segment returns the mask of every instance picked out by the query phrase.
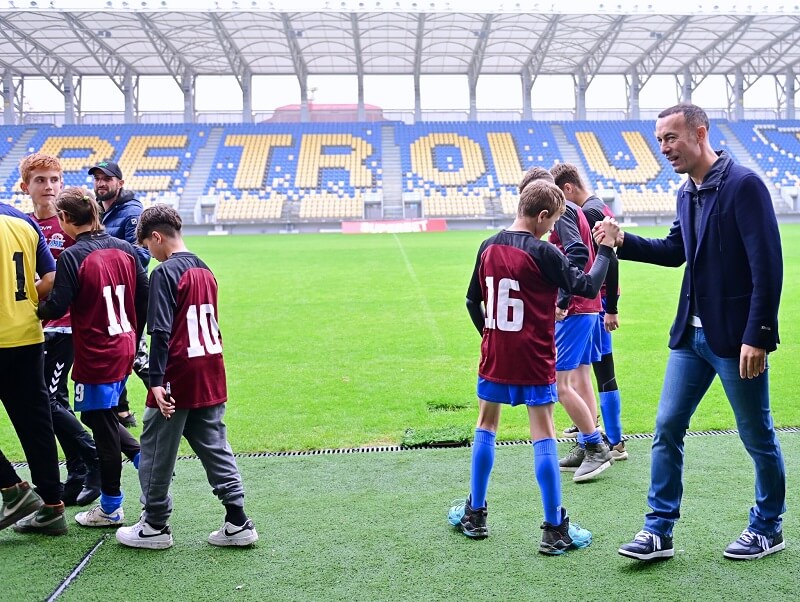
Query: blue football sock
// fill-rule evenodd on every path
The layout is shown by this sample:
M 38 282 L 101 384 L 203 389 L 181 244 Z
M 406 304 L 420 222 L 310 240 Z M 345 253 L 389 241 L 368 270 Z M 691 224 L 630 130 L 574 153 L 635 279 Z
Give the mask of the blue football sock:
M 576 439 L 578 444 L 581 448 L 585 448 L 585 442 L 586 436 L 582 433 L 579 431 L 577 434 Z
M 559 466 L 555 439 L 543 439 L 533 442 L 534 458 L 534 471 L 541 493 L 545 521 L 553 525 L 561 525 L 561 490 Z
M 495 433 L 484 429 L 476 428 L 472 452 L 471 479 L 471 507 L 476 508 L 486 507 L 486 496 L 490 474 L 493 467 L 495 452 Z
M 621 402 L 619 390 L 615 390 L 599 393 L 601 411 L 607 437 L 612 445 L 616 445 L 620 442 L 622 437 L 621 414 Z
M 584 440 L 585 438 L 585 443 L 598 444 L 602 442 L 602 436 L 598 428 L 593 433 L 589 435 L 585 435 Z
M 103 512 L 107 514 L 111 514 L 115 511 L 121 506 L 124 499 L 124 496 L 121 492 L 119 496 L 112 496 L 101 492 L 100 501 L 100 505 Z
M 138 470 L 140 459 L 140 452 L 138 452 L 131 460 L 136 470 L 137 469 Z

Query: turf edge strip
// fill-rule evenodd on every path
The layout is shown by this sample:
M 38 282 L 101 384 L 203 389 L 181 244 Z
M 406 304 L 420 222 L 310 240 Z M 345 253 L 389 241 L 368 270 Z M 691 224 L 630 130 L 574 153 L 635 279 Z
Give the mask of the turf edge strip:
M 451 445 L 426 445 L 410 447 L 401 445 L 379 446 L 367 446 L 355 448 L 333 448 L 313 450 L 272 452 L 254 452 L 234 453 L 235 458 L 284 457 L 330 455 L 389 452 L 399 452 L 430 449 L 438 449 L 471 447 L 471 443 L 460 443 Z M 738 435 L 738 429 L 724 430 L 690 431 L 686 433 L 686 437 L 697 437 Z M 497 446 L 531 445 L 531 440 L 496 441 Z M 653 439 L 653 433 L 626 434 L 623 439 Z M 800 433 L 800 427 L 776 427 L 775 431 L 779 433 Z M 196 460 L 198 456 L 192 455 L 180 455 L 177 460 Z M 575 442 L 576 438 L 558 438 L 556 442 Z M 27 463 L 23 462 L 17 463 L 11 463 L 16 468 L 27 468 Z M 130 463 L 130 460 L 124 460 L 123 463 Z M 64 465 L 63 460 L 59 465 Z
M 52 602 L 58 598 L 71 584 L 77 578 L 88 563 L 91 558 L 108 537 L 108 534 L 104 534 L 98 541 L 92 549 L 88 551 L 81 561 L 48 598 L 46 598 L 46 602 Z

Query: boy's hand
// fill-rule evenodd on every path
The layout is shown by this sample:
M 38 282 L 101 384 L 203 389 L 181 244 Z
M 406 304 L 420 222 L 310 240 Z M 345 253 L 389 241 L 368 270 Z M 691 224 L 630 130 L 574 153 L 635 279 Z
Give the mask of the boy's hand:
M 621 246 L 624 239 L 624 234 L 620 229 L 619 225 L 616 220 L 610 217 L 605 217 L 602 222 L 597 222 L 593 229 L 593 235 L 596 242 L 609 247 Z
M 562 321 L 566 318 L 568 313 L 568 309 L 563 309 L 556 306 L 555 313 L 555 320 L 558 321 Z
M 174 400 L 171 395 L 167 397 L 166 389 L 161 386 L 151 387 L 151 390 L 158 405 L 159 409 L 164 417 L 168 419 L 175 413 Z

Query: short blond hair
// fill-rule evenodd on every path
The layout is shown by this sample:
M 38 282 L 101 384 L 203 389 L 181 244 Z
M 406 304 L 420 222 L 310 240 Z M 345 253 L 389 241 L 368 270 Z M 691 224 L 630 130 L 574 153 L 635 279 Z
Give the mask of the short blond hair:
M 553 177 L 549 171 L 543 167 L 539 166 L 533 166 L 528 169 L 524 175 L 519 185 L 519 192 L 522 193 L 526 186 L 532 182 L 538 180 L 545 180 L 550 182 L 554 182 Z

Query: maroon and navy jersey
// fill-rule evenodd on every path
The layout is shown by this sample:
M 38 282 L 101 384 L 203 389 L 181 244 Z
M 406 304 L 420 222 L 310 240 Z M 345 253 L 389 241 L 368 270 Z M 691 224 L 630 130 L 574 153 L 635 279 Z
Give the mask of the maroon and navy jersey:
M 565 212 L 555 224 L 550 236 L 549 241 L 558 247 L 569 259 L 571 263 L 588 273 L 593 264 L 596 255 L 591 229 L 583 212 L 578 206 L 571 201 L 567 201 Z M 599 313 L 602 309 L 599 295 L 593 298 L 579 298 L 571 297 L 567 291 L 562 290 L 557 299 L 558 306 L 567 309 L 569 315 L 592 313 Z
M 609 267 L 605 282 L 601 290 L 600 297 L 606 299 L 606 312 L 613 314 L 617 314 L 617 302 L 620 294 L 619 287 L 619 263 L 615 254 Z M 611 210 L 600 198 L 595 195 L 590 195 L 581 208 L 587 220 L 589 227 L 593 228 L 596 222 L 601 221 L 606 217 L 616 217 Z M 608 295 L 606 291 L 609 290 L 617 292 L 614 294 Z M 595 250 L 597 246 L 595 242 Z
M 101 384 L 118 382 L 130 374 L 137 344 L 146 317 L 148 284 L 147 275 L 138 260 L 133 245 L 104 233 L 87 233 L 79 234 L 74 245 L 63 251 L 58 261 L 54 286 L 49 298 L 40 304 L 38 313 L 41 318 L 50 319 L 62 316 L 69 308 L 71 317 L 75 358 L 71 377 L 74 381 L 86 384 Z
M 227 399 L 226 378 L 222 352 L 222 338 L 217 320 L 218 288 L 214 275 L 205 263 L 191 252 L 176 252 L 154 269 L 151 275 L 147 324 L 151 338 L 149 371 L 150 387 L 159 386 L 169 382 L 176 409 L 192 409 L 224 403 Z M 153 394 L 148 392 L 147 407 L 158 407 Z
M 573 264 L 554 246 L 526 232 L 505 230 L 482 242 L 466 297 L 475 304 L 483 303 L 485 314 L 479 370 L 479 376 L 494 382 L 518 385 L 547 385 L 556 382 L 554 333 L 556 296 L 560 287 L 570 293 L 592 297 L 596 296 L 604 278 L 611 250 L 606 247 L 598 255 L 593 269 L 587 274 Z
M 54 259 L 57 260 L 63 250 L 73 245 L 75 241 L 63 231 L 56 215 L 49 217 L 40 219 L 33 213 L 29 213 L 30 217 L 38 224 L 45 238 L 48 247 Z M 45 331 L 58 329 L 60 331 L 69 331 L 70 323 L 69 311 L 63 317 L 54 320 L 46 321 L 43 325 Z

